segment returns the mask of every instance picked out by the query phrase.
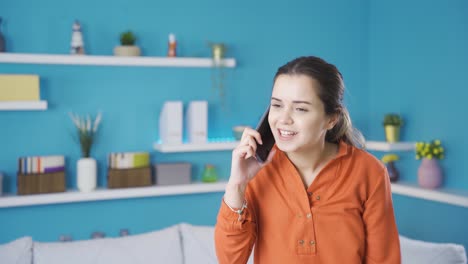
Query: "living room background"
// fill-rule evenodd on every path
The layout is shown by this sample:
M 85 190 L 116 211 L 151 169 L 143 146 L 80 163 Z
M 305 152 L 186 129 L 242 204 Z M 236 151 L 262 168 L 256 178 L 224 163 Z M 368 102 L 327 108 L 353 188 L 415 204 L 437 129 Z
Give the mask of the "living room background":
M 212 0 L 190 1 L 82 1 L 74 2 L 21 0 L 0 2 L 0 14 L 4 19 L 3 30 L 9 52 L 68 54 L 70 49 L 71 27 L 76 18 L 82 23 L 86 54 L 94 55 L 111 55 L 120 33 L 126 30 L 134 31 L 144 56 L 166 56 L 168 33 L 175 33 L 178 41 L 178 56 L 211 56 L 207 41 L 222 41 L 228 44 L 227 56 L 237 59 L 237 68 L 226 69 L 226 100 L 222 102 L 212 89 L 210 68 L 163 68 L 0 64 L 0 73 L 33 73 L 41 76 L 41 96 L 49 102 L 49 110 L 41 112 L 0 112 L 0 169 L 8 175 L 3 192 L 12 193 L 16 191 L 15 177 L 18 156 L 61 154 L 67 157 L 67 186 L 75 189 L 76 162 L 80 154 L 78 145 L 71 136 L 73 128 L 67 112 L 94 113 L 101 110 L 103 114 L 102 126 L 92 155 L 99 161 L 99 186 L 106 186 L 106 155 L 111 152 L 132 151 L 151 151 L 153 162 L 189 161 L 194 164 L 193 179 L 199 179 L 204 164 L 213 163 L 225 180 L 229 176 L 230 152 L 163 154 L 155 152 L 151 147 L 157 139 L 158 116 L 164 101 L 177 99 L 187 103 L 193 100 L 209 100 L 209 137 L 231 137 L 232 127 L 241 124 L 254 126 L 268 104 L 273 75 L 278 67 L 297 56 L 316 55 L 336 64 L 344 76 L 347 88 L 346 100 L 355 126 L 370 140 L 383 140 L 382 118 L 386 112 L 399 112 L 404 116 L 403 141 L 442 139 L 448 153 L 442 164 L 446 177 L 445 187 L 468 191 L 467 165 L 463 162 L 467 147 L 461 136 L 468 126 L 456 118 L 461 113 L 466 91 L 463 76 L 468 66 L 467 1 L 394 1 L 390 3 L 365 0 L 357 1 L 294 1 L 287 4 L 278 0 L 229 3 L 220 3 Z M 134 234 L 165 227 L 180 222 L 214 225 L 222 193 L 202 194 L 63 204 L 0 209 L 0 243 L 31 234 L 36 240 L 55 241 L 60 234 L 70 234 L 75 239 L 88 238 L 93 231 L 103 231 L 109 236 L 117 236 L 120 229 L 127 228 Z M 458 242 L 468 247 L 467 228 L 463 220 L 468 219 L 468 212 L 465 208 L 393 195 L 399 230 L 404 235 L 425 240 Z M 398 165 L 404 180 L 415 181 L 418 162 L 411 153 L 402 155 L 402 160 Z

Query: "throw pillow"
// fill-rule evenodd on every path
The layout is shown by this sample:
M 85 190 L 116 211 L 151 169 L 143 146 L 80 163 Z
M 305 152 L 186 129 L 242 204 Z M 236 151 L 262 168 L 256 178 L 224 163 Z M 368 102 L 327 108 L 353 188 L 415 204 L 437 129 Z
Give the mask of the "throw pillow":
M 180 224 L 180 229 L 182 237 L 182 241 L 184 256 L 184 264 L 197 264 L 201 263 L 208 264 L 218 264 L 215 248 L 214 241 L 214 227 L 210 226 L 196 226 L 185 223 Z M 248 264 L 253 264 L 253 251 L 247 263 Z
M 0 263 L 5 263 L 5 264 L 9 263 L 22 264 L 32 264 L 32 245 L 33 245 L 31 237 L 22 237 L 11 242 L 4 244 L 0 245 Z
M 435 243 L 411 239 L 400 235 L 400 243 L 402 258 L 402 264 L 467 264 L 467 259 L 464 246 L 450 243 Z
M 107 238 L 69 242 L 56 242 L 48 243 L 34 242 L 34 264 L 106 264 L 110 263 L 115 264 L 139 264 L 156 263 L 179 264 L 183 263 L 181 243 L 178 227 L 174 226 L 161 230 L 143 234 L 116 238 Z

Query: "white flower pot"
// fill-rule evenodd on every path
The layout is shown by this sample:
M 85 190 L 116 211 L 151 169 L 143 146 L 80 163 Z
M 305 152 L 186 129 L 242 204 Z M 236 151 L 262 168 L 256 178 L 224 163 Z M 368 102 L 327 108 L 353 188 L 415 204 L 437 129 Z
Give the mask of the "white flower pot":
M 82 158 L 78 160 L 77 165 L 77 184 L 78 190 L 79 190 L 83 192 L 89 192 L 95 189 L 97 184 L 97 169 L 96 160 L 92 158 Z
M 117 56 L 140 56 L 141 52 L 139 47 L 137 46 L 116 46 L 114 49 L 114 55 Z

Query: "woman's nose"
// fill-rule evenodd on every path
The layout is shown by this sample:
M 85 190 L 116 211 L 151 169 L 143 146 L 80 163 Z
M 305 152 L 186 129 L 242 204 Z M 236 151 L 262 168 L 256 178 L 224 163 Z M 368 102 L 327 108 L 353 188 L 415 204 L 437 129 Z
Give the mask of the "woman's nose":
M 291 113 L 290 115 L 289 111 L 282 111 L 279 116 L 279 119 L 278 119 L 280 123 L 285 124 L 291 124 L 292 122 Z

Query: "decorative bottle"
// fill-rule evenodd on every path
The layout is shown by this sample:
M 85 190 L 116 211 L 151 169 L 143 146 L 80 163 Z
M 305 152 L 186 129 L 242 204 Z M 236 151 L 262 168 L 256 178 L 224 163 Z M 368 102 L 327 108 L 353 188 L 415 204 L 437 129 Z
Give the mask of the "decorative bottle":
M 175 35 L 171 33 L 172 34 L 169 34 L 168 52 L 168 57 L 176 57 L 176 48 L 177 44 L 176 40 Z

